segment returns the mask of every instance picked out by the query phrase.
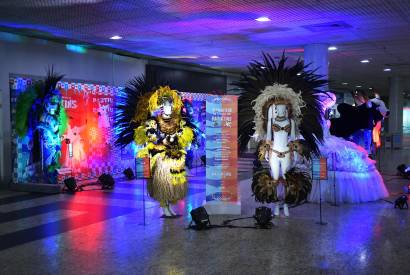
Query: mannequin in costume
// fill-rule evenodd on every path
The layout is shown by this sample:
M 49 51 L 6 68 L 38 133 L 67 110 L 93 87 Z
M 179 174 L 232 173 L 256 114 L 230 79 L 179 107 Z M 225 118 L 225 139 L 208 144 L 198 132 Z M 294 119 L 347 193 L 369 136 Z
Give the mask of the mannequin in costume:
M 251 137 L 259 141 L 258 154 L 259 161 L 265 159 L 268 163 L 269 170 L 262 166 L 255 168 L 252 183 L 252 190 L 256 201 L 263 203 L 275 203 L 274 215 L 279 215 L 279 207 L 282 203 L 285 216 L 289 216 L 288 204 L 298 204 L 306 200 L 311 188 L 310 167 L 303 164 L 303 160 L 308 160 L 314 155 L 319 156 L 318 144 L 323 140 L 323 135 L 321 123 L 322 111 L 320 107 L 320 90 L 316 90 L 327 82 L 322 80 L 299 61 L 292 67 L 285 66 L 287 58 L 283 56 L 277 64 L 269 55 L 263 55 L 264 63 L 254 62 L 248 66 L 249 72 L 243 74 L 240 80 L 236 83 L 243 91 L 239 99 L 239 137 L 240 149 L 245 149 Z
M 136 144 L 143 147 L 138 153 L 138 157 L 143 158 L 147 157 L 150 159 L 151 179 L 148 184 L 149 195 L 159 202 L 163 212 L 164 217 L 172 217 L 177 216 L 171 206 L 186 196 L 187 192 L 187 182 L 185 166 L 186 151 L 195 140 L 196 134 L 194 127 L 190 124 L 190 120 L 183 111 L 183 103 L 177 91 L 172 89 L 168 86 L 161 86 L 155 89 L 153 84 L 148 84 L 145 78 L 136 78 L 129 86 L 117 105 L 118 111 L 116 115 L 115 125 L 118 130 L 116 144 L 123 146 L 129 144 L 131 135 Z
M 327 157 L 328 165 L 328 180 L 322 181 L 322 200 L 329 202 L 334 202 L 335 198 L 337 203 L 356 203 L 374 201 L 388 196 L 388 192 L 384 184 L 383 179 L 377 169 L 374 161 L 368 157 L 367 151 L 362 147 L 354 143 L 338 137 L 334 136 L 329 133 L 329 120 L 323 119 L 324 131 L 324 144 L 319 146 L 320 150 L 322 156 Z M 322 99 L 323 109 L 325 110 L 332 107 L 336 101 L 336 96 L 329 92 L 327 97 Z M 312 191 L 309 196 L 309 201 L 315 202 L 319 202 L 320 198 L 319 190 L 319 184 L 315 182 L 313 185 Z M 335 183 L 336 193 L 336 199 L 335 197 L 333 183 Z
M 60 92 L 56 89 L 57 83 L 64 76 L 55 74 L 52 69 L 49 70 L 47 78 L 43 81 L 39 81 L 18 97 L 16 109 L 16 133 L 21 137 L 28 136 L 30 140 L 31 150 L 31 162 L 28 166 L 41 162 L 42 174 L 47 183 L 57 184 L 57 169 L 60 168 L 61 144 L 61 136 L 65 133 L 68 123 L 68 118 L 62 103 L 62 97 Z

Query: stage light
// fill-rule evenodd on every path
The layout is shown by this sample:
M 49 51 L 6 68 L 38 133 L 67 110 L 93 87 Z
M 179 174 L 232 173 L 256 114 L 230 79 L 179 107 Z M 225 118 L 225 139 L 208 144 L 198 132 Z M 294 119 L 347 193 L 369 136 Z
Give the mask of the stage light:
M 263 206 L 255 209 L 255 213 L 254 218 L 256 220 L 256 224 L 258 227 L 268 229 L 272 227 L 273 225 L 271 221 L 273 217 L 271 208 L 270 208 Z
M 363 59 L 365 60 L 362 60 L 359 62 L 364 63 L 368 63 L 371 61 L 367 59 Z
M 211 59 L 219 59 L 219 56 L 215 55 L 210 56 Z
M 124 37 L 122 37 L 118 35 L 115 35 L 109 38 L 112 40 L 119 40 L 123 38 Z
M 110 174 L 104 173 L 103 174 L 99 176 L 97 183 L 102 185 L 102 189 L 110 189 L 110 190 L 114 188 L 114 186 L 115 182 L 113 178 Z
M 407 195 L 402 195 L 396 199 L 394 203 L 394 208 L 404 209 L 408 209 L 408 199 Z
M 271 19 L 265 16 L 261 16 L 263 17 L 259 17 L 255 19 L 256 21 L 261 22 L 267 22 L 271 21 Z
M 71 177 L 64 179 L 64 184 L 66 188 L 69 192 L 75 192 L 79 189 L 78 188 L 76 181 L 74 177 Z
M 391 68 L 386 68 L 382 71 L 386 72 L 390 72 L 391 70 Z
M 334 51 L 338 49 L 336 46 L 329 46 L 328 49 L 330 51 Z
M 123 173 L 126 177 L 128 180 L 132 180 L 136 178 L 135 177 L 133 170 L 130 168 L 128 168 L 124 170 Z
M 197 230 L 209 229 L 211 226 L 210 219 L 209 221 L 209 216 L 205 208 L 203 207 L 198 207 L 198 208 L 191 210 L 190 213 L 192 219 L 190 227 L 191 227 Z M 193 221 L 194 225 L 192 227 L 192 223 Z

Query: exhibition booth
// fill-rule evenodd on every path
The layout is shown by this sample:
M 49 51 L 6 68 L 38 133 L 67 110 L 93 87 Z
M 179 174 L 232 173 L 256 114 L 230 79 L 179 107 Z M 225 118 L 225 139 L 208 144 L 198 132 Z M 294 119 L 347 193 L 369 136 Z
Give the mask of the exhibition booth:
M 151 199 L 158 202 L 164 217 L 178 217 L 171 205 L 186 198 L 191 179 L 202 184 L 205 190 L 204 205 L 210 214 L 241 214 L 241 202 L 238 173 L 238 156 L 247 149 L 251 139 L 258 144 L 252 159 L 253 168 L 249 170 L 248 187 L 257 203 L 274 205 L 274 215 L 279 215 L 282 208 L 284 216 L 289 216 L 289 208 L 308 202 L 356 203 L 374 201 L 388 196 L 383 180 L 371 157 L 378 144 L 382 121 L 388 116 L 388 111 L 381 99 L 363 94 L 352 94 L 357 106 L 341 103 L 335 108 L 339 97 L 326 89 L 327 81 L 299 61 L 288 65 L 285 55 L 278 61 L 264 53 L 261 62 L 252 62 L 248 67 L 249 71 L 242 74 L 232 85 L 241 90 L 240 96 L 226 94 L 227 77 L 146 64 L 146 74 L 136 75 L 121 86 L 114 86 L 99 82 L 67 79 L 55 72 L 59 67 L 48 67 L 47 76 L 16 74 L 9 75 L 10 93 L 12 176 L 13 187 L 20 190 L 40 191 L 52 188 L 56 192 L 81 190 L 81 182 L 95 181 L 106 187 L 102 181 L 107 178 L 113 182 L 108 189 L 112 189 L 116 178 L 126 176 L 143 184 Z M 200 167 L 205 173 L 191 173 Z

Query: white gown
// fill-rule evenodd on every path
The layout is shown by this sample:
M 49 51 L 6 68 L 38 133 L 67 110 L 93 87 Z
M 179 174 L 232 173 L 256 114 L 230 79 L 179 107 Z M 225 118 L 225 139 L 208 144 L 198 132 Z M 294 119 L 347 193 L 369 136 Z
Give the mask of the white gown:
M 324 129 L 325 143 L 319 147 L 323 157 L 328 157 L 328 180 L 321 180 L 322 197 L 322 201 L 331 202 L 335 201 L 334 191 L 336 191 L 336 203 L 357 203 L 375 201 L 388 196 L 388 192 L 384 184 L 383 179 L 376 167 L 375 162 L 369 158 L 367 152 L 362 147 L 341 138 L 330 135 L 328 129 Z M 312 184 L 312 190 L 309 196 L 309 201 L 314 202 L 319 202 L 319 184 L 315 179 Z

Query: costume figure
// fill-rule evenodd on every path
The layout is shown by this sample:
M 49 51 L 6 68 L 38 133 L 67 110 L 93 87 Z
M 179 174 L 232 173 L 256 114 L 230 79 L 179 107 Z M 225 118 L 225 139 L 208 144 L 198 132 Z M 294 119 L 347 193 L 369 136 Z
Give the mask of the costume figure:
M 130 129 L 135 133 L 133 134 L 135 143 L 144 147 L 138 153 L 138 157 L 142 158 L 147 157 L 150 159 L 151 174 L 152 178 L 148 184 L 149 195 L 159 202 L 165 217 L 171 217 L 177 215 L 170 206 L 186 196 L 187 190 L 187 181 L 185 168 L 186 150 L 195 140 L 195 134 L 194 127 L 190 124 L 183 111 L 183 103 L 177 91 L 167 86 L 161 86 L 157 89 L 147 88 L 152 86 L 147 84 L 145 78 L 137 78 L 127 89 L 127 93 L 123 96 L 123 100 L 117 104 L 116 125 L 119 130 L 116 142 L 117 145 L 125 146 L 129 143 L 130 133 Z M 131 99 L 131 95 L 137 95 L 138 99 Z M 130 110 L 132 104 L 135 111 Z M 128 120 L 127 124 L 123 123 Z
M 334 136 L 329 133 L 329 121 L 323 118 L 324 139 L 324 143 L 319 146 L 320 150 L 322 156 L 327 158 L 328 176 L 328 180 L 322 180 L 322 200 L 329 202 L 343 203 L 356 203 L 372 201 L 387 197 L 388 193 L 382 178 L 375 165 L 375 161 L 369 158 L 366 150 L 354 143 L 338 137 Z M 312 190 L 309 196 L 309 201 L 315 202 L 319 202 L 320 198 L 320 185 L 314 181 Z M 336 101 L 336 96 L 329 92 L 327 97 L 322 99 L 323 109 L 325 110 L 332 107 Z
M 258 148 L 258 158 L 267 160 L 271 169 L 265 169 L 261 166 L 255 169 L 252 184 L 252 191 L 257 201 L 264 203 L 276 203 L 274 213 L 279 216 L 279 207 L 282 203 L 285 216 L 289 216 L 288 204 L 298 204 L 306 199 L 311 189 L 311 180 L 308 167 L 302 164 L 304 160 L 309 160 L 312 155 L 319 155 L 318 143 L 322 141 L 323 135 L 321 124 L 322 113 L 319 98 L 321 92 L 316 90 L 327 82 L 322 80 L 299 61 L 292 67 L 285 67 L 286 59 L 284 55 L 277 65 L 269 55 L 264 55 L 264 63 L 254 62 L 248 66 L 249 72 L 243 75 L 236 85 L 244 90 L 239 99 L 239 140 L 241 150 L 245 149 L 251 136 L 256 140 L 260 142 Z
M 389 115 L 389 111 L 382 100 L 375 98 L 369 100 L 363 91 L 355 91 L 354 98 L 357 106 L 352 106 L 348 104 L 344 103 L 339 104 L 337 108 L 340 114 L 339 118 L 331 119 L 330 133 L 335 136 L 342 137 L 357 144 L 365 149 L 368 153 L 368 155 L 372 155 L 374 150 L 372 143 L 379 144 L 379 132 L 377 128 L 380 129 L 382 120 Z M 377 133 L 373 131 L 376 126 Z
M 61 136 L 66 130 L 68 123 L 68 119 L 62 104 L 62 98 L 60 93 L 56 88 L 57 82 L 62 79 L 63 75 L 57 75 L 51 69 L 45 81 L 36 83 L 33 87 L 19 96 L 17 100 L 16 115 L 16 132 L 20 137 L 29 136 L 31 147 L 31 163 L 41 162 L 42 171 L 45 179 L 48 183 L 57 183 L 57 170 L 60 166 L 61 146 Z

